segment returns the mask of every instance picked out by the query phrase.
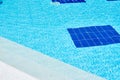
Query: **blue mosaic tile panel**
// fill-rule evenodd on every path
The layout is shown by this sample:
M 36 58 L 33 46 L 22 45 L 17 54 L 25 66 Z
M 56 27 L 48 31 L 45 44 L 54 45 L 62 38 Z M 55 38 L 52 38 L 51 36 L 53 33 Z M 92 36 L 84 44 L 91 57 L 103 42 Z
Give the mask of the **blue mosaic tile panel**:
M 52 0 L 52 2 L 58 2 L 62 4 L 67 3 L 76 3 L 85 2 L 85 0 Z
M 109 1 L 120 1 L 120 0 L 106 0 Z
M 103 25 L 105 26 L 92 26 L 88 27 L 76 28 L 69 28 L 67 29 L 70 34 L 71 37 L 74 43 L 77 48 L 79 47 L 83 47 L 98 46 L 111 44 L 120 43 L 120 35 L 112 26 L 108 25 Z

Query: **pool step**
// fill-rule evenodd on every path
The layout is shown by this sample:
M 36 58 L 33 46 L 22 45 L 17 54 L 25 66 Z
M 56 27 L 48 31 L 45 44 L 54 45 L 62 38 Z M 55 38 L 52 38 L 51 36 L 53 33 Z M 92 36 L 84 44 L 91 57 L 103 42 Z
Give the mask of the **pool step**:
M 92 74 L 77 68 L 70 65 L 57 60 L 50 57 L 42 54 L 43 53 L 37 52 L 35 51 L 29 48 L 28 48 L 16 43 L 1 37 L 0 38 L 0 60 L 24 72 L 25 72 L 30 75 L 40 80 L 107 80 L 103 78 Z

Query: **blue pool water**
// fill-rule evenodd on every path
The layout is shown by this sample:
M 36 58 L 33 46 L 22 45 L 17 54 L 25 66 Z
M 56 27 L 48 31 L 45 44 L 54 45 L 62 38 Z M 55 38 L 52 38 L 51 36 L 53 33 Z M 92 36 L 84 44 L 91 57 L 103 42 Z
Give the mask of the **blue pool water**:
M 67 28 L 75 28 L 88 26 L 105 25 L 112 25 L 115 30 L 119 33 L 120 33 L 120 1 L 94 0 L 86 0 L 86 3 L 66 4 L 62 5 L 56 4 L 51 3 L 51 0 L 3 0 L 4 4 L 0 5 L 0 36 L 4 37 L 8 39 L 16 42 L 25 46 L 43 53 L 46 55 L 50 56 L 64 62 L 69 64 L 78 68 L 105 78 L 108 80 L 120 80 L 120 44 L 116 44 L 101 46 L 92 47 L 80 48 L 76 48 L 67 30 Z

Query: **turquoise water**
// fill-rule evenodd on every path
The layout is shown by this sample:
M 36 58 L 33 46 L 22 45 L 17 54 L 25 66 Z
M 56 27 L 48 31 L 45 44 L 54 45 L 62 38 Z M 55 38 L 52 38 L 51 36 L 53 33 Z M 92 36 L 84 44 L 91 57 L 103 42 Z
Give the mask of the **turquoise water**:
M 81 48 L 76 48 L 73 43 L 69 34 L 67 31 L 67 28 L 71 28 L 82 27 L 98 25 L 112 25 L 116 30 L 116 31 L 120 33 L 120 1 L 114 1 L 109 2 L 105 0 L 86 0 L 86 3 L 70 4 L 59 5 L 53 4 L 52 5 L 51 0 L 3 0 L 3 4 L 1 5 L 0 6 L 0 36 L 4 37 L 8 39 L 16 42 L 25 46 L 43 53 L 46 55 L 50 56 L 64 62 L 69 64 L 78 68 L 105 78 L 108 80 L 120 80 L 120 44 L 114 44 L 110 45 L 93 47 Z

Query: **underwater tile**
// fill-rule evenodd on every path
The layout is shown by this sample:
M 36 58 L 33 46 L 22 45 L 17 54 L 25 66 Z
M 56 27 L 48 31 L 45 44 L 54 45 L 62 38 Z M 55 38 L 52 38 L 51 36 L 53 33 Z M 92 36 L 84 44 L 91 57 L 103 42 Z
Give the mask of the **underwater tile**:
M 120 1 L 120 0 L 106 0 L 109 1 Z
M 69 3 L 78 3 L 85 2 L 85 0 L 52 0 L 52 2 L 59 2 L 60 4 Z
M 120 35 L 112 26 L 108 25 L 103 25 L 105 26 L 92 26 L 88 27 L 76 28 L 69 28 L 67 29 L 69 33 L 70 34 L 73 41 L 76 47 L 86 47 L 95 46 L 99 46 L 111 44 L 120 43 Z M 73 34 L 74 31 L 74 36 Z

